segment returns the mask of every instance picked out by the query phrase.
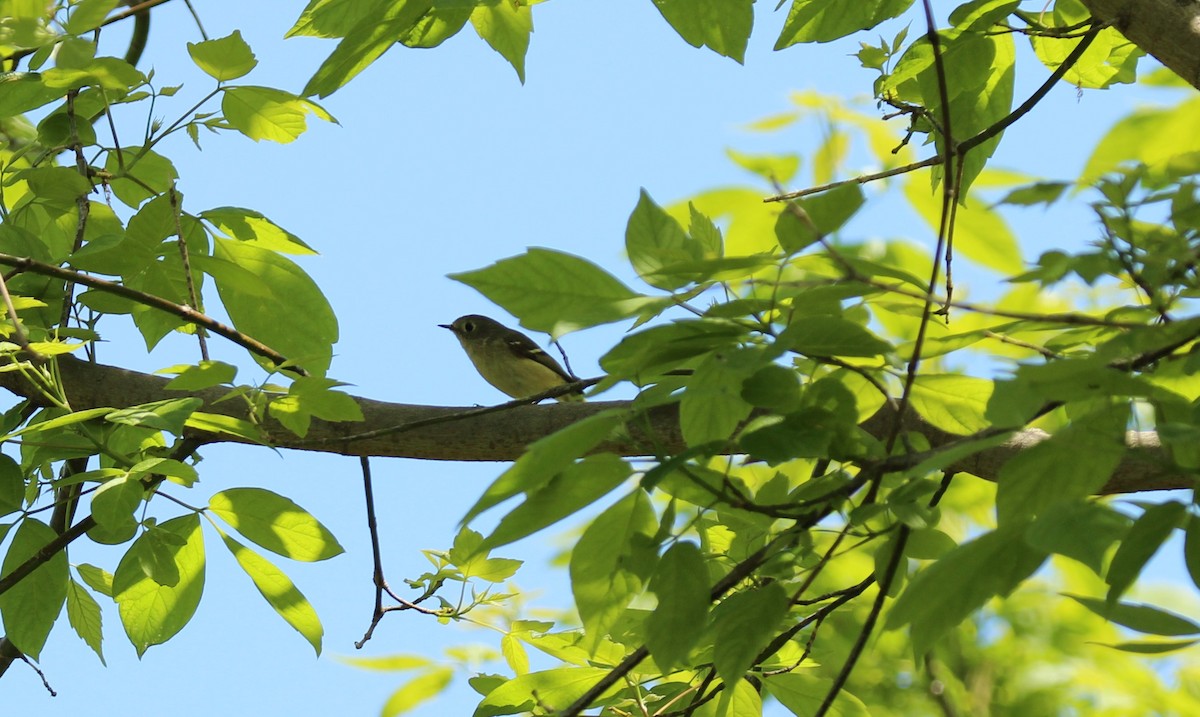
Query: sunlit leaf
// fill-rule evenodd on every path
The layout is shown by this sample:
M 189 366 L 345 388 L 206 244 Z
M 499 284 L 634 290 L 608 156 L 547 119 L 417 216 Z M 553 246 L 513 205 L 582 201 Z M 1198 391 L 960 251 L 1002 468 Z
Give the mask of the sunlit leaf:
M 113 593 L 126 634 L 140 656 L 151 646 L 164 643 L 176 634 L 188 623 L 195 612 L 203 592 L 205 576 L 205 554 L 199 518 L 196 514 L 189 514 L 158 524 L 158 529 L 170 532 L 182 539 L 182 544 L 173 546 L 171 555 L 179 578 L 173 586 L 162 585 L 146 575 L 139 561 L 137 551 L 131 549 L 120 561 L 113 578 Z
M 290 578 L 269 561 L 222 531 L 221 536 L 226 547 L 235 557 L 239 565 L 251 579 L 264 598 L 279 615 L 308 641 L 319 656 L 322 645 L 323 628 L 314 608 L 294 584 Z
M 261 488 L 233 488 L 218 492 L 210 498 L 209 509 L 245 537 L 263 548 L 292 559 L 307 562 L 324 560 L 345 552 L 329 530 L 309 513 L 286 497 Z

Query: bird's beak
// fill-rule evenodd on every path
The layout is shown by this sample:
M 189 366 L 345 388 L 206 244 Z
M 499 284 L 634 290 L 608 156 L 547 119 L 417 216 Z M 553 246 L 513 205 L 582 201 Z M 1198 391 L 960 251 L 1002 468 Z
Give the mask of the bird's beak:
M 453 326 L 451 325 L 438 325 L 439 327 L 453 331 Z

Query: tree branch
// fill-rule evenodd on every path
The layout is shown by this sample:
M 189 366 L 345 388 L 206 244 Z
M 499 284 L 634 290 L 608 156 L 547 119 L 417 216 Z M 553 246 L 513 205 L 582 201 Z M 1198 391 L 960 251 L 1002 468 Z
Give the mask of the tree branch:
M 178 317 L 207 329 L 277 364 L 287 364 L 287 358 L 260 342 L 188 306 L 178 304 L 162 297 L 139 291 L 118 283 L 97 278 L 90 275 L 55 265 L 43 263 L 29 258 L 0 253 L 0 265 L 10 266 L 16 269 L 84 285 L 94 289 L 113 294 Z M 300 366 L 291 366 L 289 370 L 308 375 Z
M 458 461 L 512 461 L 519 457 L 531 442 L 604 410 L 629 407 L 629 402 L 558 403 L 542 406 L 517 406 L 504 411 L 481 414 L 477 408 L 412 405 L 355 398 L 364 414 L 364 422 L 334 423 L 313 419 L 307 438 L 298 438 L 272 419 L 265 418 L 263 440 L 276 447 L 358 456 L 376 456 Z M 166 378 L 60 356 L 59 369 L 74 410 L 104 407 L 120 408 L 191 395 L 205 400 L 203 411 L 241 418 L 238 401 L 218 401 L 227 391 L 220 388 L 189 392 L 166 390 Z M 1156 432 L 1128 432 L 1128 452 L 1101 492 L 1105 494 L 1191 488 L 1194 480 L 1175 469 Z M 627 456 L 648 456 L 685 450 L 676 406 L 662 406 L 647 413 L 646 420 L 631 423 L 626 434 L 600 444 L 596 450 Z M 1000 444 L 989 446 L 944 468 L 995 481 L 1005 461 L 1049 437 L 1046 432 L 1033 428 L 1015 432 Z M 941 431 L 911 412 L 903 419 L 903 430 L 919 433 L 927 439 L 932 450 L 971 440 Z M 19 372 L 0 372 L 0 387 L 35 402 L 44 401 L 39 392 L 23 380 Z M 871 435 L 884 436 L 895 420 L 895 410 L 885 406 L 860 426 Z M 247 438 L 196 432 L 193 437 L 205 443 L 228 442 L 252 443 Z M 400 431 L 404 425 L 436 418 L 444 422 Z M 371 431 L 376 434 L 364 439 L 352 438 Z

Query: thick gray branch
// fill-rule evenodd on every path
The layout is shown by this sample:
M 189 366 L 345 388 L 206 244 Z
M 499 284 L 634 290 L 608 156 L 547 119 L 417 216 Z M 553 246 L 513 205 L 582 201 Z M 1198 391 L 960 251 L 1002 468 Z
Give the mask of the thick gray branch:
M 518 407 L 482 415 L 463 416 L 478 409 L 400 404 L 357 398 L 365 419 L 362 423 L 331 423 L 314 419 L 307 437 L 301 440 L 268 418 L 265 428 L 269 442 L 278 447 L 343 454 L 462 461 L 509 461 L 517 459 L 531 442 L 607 408 L 628 406 L 626 402 L 567 403 Z M 70 404 L 76 411 L 99 407 L 119 408 L 192 395 L 205 400 L 204 411 L 245 418 L 237 400 L 216 401 L 226 393 L 219 388 L 190 393 L 165 390 L 166 378 L 60 357 L 60 367 Z M 1130 450 L 1102 492 L 1117 493 L 1192 487 L 1192 479 L 1174 469 L 1154 432 L 1131 432 L 1127 438 Z M 676 453 L 684 448 L 675 407 L 669 406 L 651 412 L 644 422 L 629 426 L 628 435 L 602 445 L 599 449 L 627 456 L 647 456 Z M 1001 468 L 1009 458 L 1048 437 L 1037 428 L 1019 431 L 1001 445 L 982 450 L 949 468 L 995 481 Z M 911 412 L 904 423 L 907 431 L 923 434 L 934 450 L 963 439 L 932 427 Z M 37 394 L 15 371 L 0 373 L 0 386 L 20 396 L 37 400 Z M 863 429 L 875 436 L 885 435 L 895 415 L 885 408 L 862 424 Z M 415 422 L 449 418 L 453 420 L 408 430 L 386 431 Z M 209 443 L 241 440 L 230 436 L 203 435 L 197 437 Z M 369 432 L 383 433 L 362 440 L 353 437 Z
M 1081 0 L 1095 18 L 1111 25 L 1137 46 L 1157 59 L 1194 87 L 1200 90 L 1200 0 Z

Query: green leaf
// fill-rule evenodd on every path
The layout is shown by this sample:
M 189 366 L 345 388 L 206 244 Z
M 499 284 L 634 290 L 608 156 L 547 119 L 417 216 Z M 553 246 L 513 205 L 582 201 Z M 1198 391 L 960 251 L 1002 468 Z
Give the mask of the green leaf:
M 145 531 L 130 547 L 127 553 L 136 559 L 144 575 L 159 585 L 167 587 L 177 587 L 181 578 L 180 568 L 176 563 L 176 550 L 187 542 L 177 535 L 156 525 Z
M 740 396 L 743 400 L 755 407 L 766 408 L 780 414 L 790 413 L 799 407 L 801 399 L 801 385 L 800 378 L 796 370 L 772 363 L 762 367 L 743 382 Z
M 795 715 L 808 715 L 815 714 L 823 702 L 830 689 L 830 680 L 805 670 L 796 671 L 769 676 L 764 679 L 765 689 Z M 838 695 L 832 707 L 827 714 L 831 717 L 870 717 L 870 712 L 858 698 L 843 689 Z
M 539 531 L 573 514 L 603 497 L 623 483 L 631 474 L 631 466 L 620 457 L 608 453 L 589 456 L 578 462 L 569 465 L 552 477 L 549 482 L 530 492 L 527 499 L 506 515 L 483 543 L 483 548 L 489 550 L 508 544 Z
M 1020 5 L 1019 0 L 972 0 L 961 5 L 952 12 L 949 18 L 952 25 L 964 30 L 985 30 L 1012 13 Z
M 478 35 L 509 62 L 517 73 L 521 83 L 525 82 L 525 59 L 533 27 L 532 12 L 528 0 L 506 0 L 501 2 L 478 4 L 471 13 L 470 20 Z
M 11 117 L 24 114 L 59 99 L 67 90 L 45 86 L 39 73 L 8 72 L 0 80 L 3 90 L 0 94 L 0 117 Z
M 102 664 L 106 664 L 104 658 L 102 650 L 102 617 L 99 604 L 82 585 L 72 579 L 69 582 L 66 597 L 66 606 L 69 623 L 78 635 L 98 656 Z
M 647 306 L 661 301 L 635 293 L 611 275 L 591 262 L 567 253 L 537 247 L 528 249 L 525 254 L 503 259 L 483 269 L 448 275 L 451 279 L 467 284 L 521 320 L 522 325 L 532 330 L 545 332 L 556 338 L 575 330 L 616 321 L 635 315 Z
M 1076 500 L 1055 503 L 1046 508 L 1028 529 L 1025 538 L 1028 544 L 1041 551 L 1063 555 L 1079 561 L 1100 575 L 1103 569 L 1104 561 L 1112 544 L 1124 536 L 1132 523 L 1129 518 L 1103 504 L 1087 500 Z
M 505 682 L 488 693 L 473 712 L 473 717 L 489 717 L 527 712 L 539 704 L 565 707 L 580 697 L 610 671 L 606 668 L 590 667 L 565 667 L 520 675 Z M 609 688 L 600 698 L 608 696 L 625 687 L 617 684 Z
M 69 413 L 43 421 L 30 424 L 18 430 L 9 433 L 2 437 L 0 441 L 9 441 L 18 436 L 34 433 L 53 431 L 66 426 L 84 422 L 112 413 L 112 409 L 102 407 Z
M 710 599 L 710 588 L 707 569 L 702 552 L 693 542 L 681 541 L 672 546 L 663 556 L 656 569 L 650 585 L 658 600 L 657 608 L 647 617 L 645 628 L 646 644 L 655 663 L 668 674 L 674 666 L 682 664 L 688 653 L 704 632 Z
M 173 186 L 179 175 L 172 162 L 167 158 L 148 148 L 125 147 L 123 151 L 124 157 L 123 162 L 116 151 L 108 151 L 104 167 L 113 177 L 107 182 L 112 191 L 123 203 L 132 208 L 137 208 L 145 201 L 164 194 Z
M 190 514 L 172 519 L 158 525 L 159 529 L 172 533 L 182 539 L 182 544 L 171 546 L 172 558 L 179 575 L 178 581 L 172 586 L 161 585 L 146 575 L 139 561 L 137 552 L 131 548 L 121 560 L 113 577 L 113 593 L 125 631 L 140 657 L 151 646 L 164 643 L 180 631 L 193 616 L 203 593 L 205 573 L 205 553 L 198 515 Z
M 256 443 L 266 445 L 266 441 L 261 428 L 257 425 L 248 421 L 219 414 L 206 413 L 198 411 L 192 414 L 186 423 L 186 427 L 203 432 L 240 438 L 247 442 Z
M 907 10 L 913 0 L 863 0 L 856 2 L 829 2 L 825 0 L 793 0 L 785 25 L 774 47 L 775 50 L 781 50 L 794 44 L 808 42 L 829 42 L 856 32 L 872 28 L 885 20 L 898 16 Z
M 234 239 L 253 243 L 262 248 L 281 253 L 310 255 L 318 253 L 297 236 L 279 226 L 262 214 L 253 210 L 236 207 L 219 207 L 201 212 L 199 216 L 214 226 L 217 230 Z
M 1147 507 L 1141 516 L 1135 521 L 1114 555 L 1108 569 L 1106 580 L 1110 587 L 1107 596 L 1107 602 L 1113 603 L 1132 585 L 1144 566 L 1173 531 L 1187 516 L 1187 507 L 1179 502 L 1170 501 Z
M 324 375 L 332 359 L 332 346 L 338 338 L 338 324 L 332 309 L 317 285 L 300 267 L 286 258 L 248 243 L 218 239 L 214 240 L 214 256 L 196 264 L 215 279 L 219 295 L 237 330 L 256 338 L 315 375 Z
M 74 89 L 91 86 L 100 88 L 104 90 L 123 94 L 131 88 L 145 84 L 146 77 L 129 63 L 121 59 L 113 57 L 99 57 L 92 60 L 86 67 L 76 68 L 53 68 L 42 73 L 42 80 L 46 87 L 65 90 Z
M 301 36 L 328 38 L 346 37 L 361 22 L 378 14 L 384 6 L 390 6 L 396 4 L 391 0 L 310 0 L 292 28 L 285 34 L 285 38 Z
M 775 232 L 781 248 L 787 253 L 797 253 L 816 241 L 837 231 L 864 205 L 865 199 L 860 186 L 856 184 L 848 184 L 823 193 L 796 200 L 795 204 L 807 220 L 801 219 L 795 211 L 786 209 L 781 213 L 775 227 Z
M 209 500 L 209 509 L 245 537 L 259 546 L 288 558 L 305 562 L 321 561 L 345 552 L 337 540 L 317 519 L 288 498 L 262 488 L 234 488 L 218 492 Z
M 955 215 L 954 250 L 973 262 L 979 265 L 1007 275 L 1014 275 L 1024 271 L 1025 266 L 1016 237 L 1000 214 L 976 200 L 969 206 L 959 206 Z M 916 181 L 905 184 L 905 193 L 910 204 L 935 231 L 940 224 L 941 204 L 940 193 L 930 193 Z
M 200 398 L 180 398 L 163 400 L 108 412 L 105 416 L 105 420 L 111 423 L 128 425 L 167 431 L 175 435 L 182 435 L 184 425 L 190 415 L 204 403 Z
M 1074 600 L 1095 614 L 1107 620 L 1139 632 L 1171 637 L 1200 634 L 1200 624 L 1175 613 L 1144 604 L 1120 602 L 1112 603 L 1104 600 L 1068 594 L 1065 596 Z
M 365 657 L 358 657 L 338 655 L 333 658 L 343 663 L 363 669 L 382 671 L 399 671 L 423 668 L 431 664 L 430 659 L 422 656 L 401 654 L 394 655 Z
M 1096 145 L 1076 183 L 1081 188 L 1090 186 L 1103 176 L 1132 161 L 1146 166 L 1147 178 L 1154 182 L 1165 181 L 1172 176 L 1171 160 L 1179 155 L 1200 152 L 1200 133 L 1190 131 L 1200 123 L 1200 98 L 1193 98 L 1168 108 L 1150 108 L 1134 111 L 1116 123 Z
M 1009 524 L 961 545 L 918 573 L 893 605 L 886 622 L 888 630 L 909 624 L 915 654 L 923 655 L 948 631 L 994 596 L 1006 596 L 1035 571 L 1045 560 L 1045 554 L 1026 545 L 1022 538 L 1025 524 Z
M 281 143 L 290 143 L 307 130 L 307 115 L 312 114 L 326 121 L 335 121 L 322 107 L 311 101 L 278 89 L 254 86 L 240 86 L 225 89 L 222 101 L 222 111 L 231 126 L 255 141 L 265 139 Z
M 710 713 L 722 717 L 761 717 L 763 713 L 763 699 L 759 692 L 759 688 L 748 680 L 740 680 L 734 683 L 727 684 L 715 705 L 715 709 L 712 713 L 704 711 L 703 707 L 694 713 L 699 717 L 707 717 Z
M 25 480 L 20 467 L 15 460 L 5 454 L 0 454 L 0 516 L 4 516 L 19 510 L 24 502 Z
M 518 637 L 512 633 L 507 633 L 501 639 L 501 653 L 506 663 L 516 676 L 529 673 L 529 662 L 528 655 L 523 645 Z
M 405 36 L 430 7 L 430 0 L 398 0 L 385 3 L 383 12 L 376 6 L 361 9 L 362 14 L 349 32 L 332 34 L 344 34 L 344 38 L 307 83 L 302 93 L 305 97 L 314 95 L 325 97 L 336 91 L 380 57 L 401 37 Z M 345 12 L 343 3 L 328 3 L 329 16 Z M 303 15 L 291 32 L 300 35 L 299 28 L 305 20 Z M 311 3 L 304 13 L 316 9 Z
M 1005 204 L 1017 206 L 1029 206 L 1037 204 L 1044 204 L 1048 205 L 1056 202 L 1070 185 L 1066 182 L 1042 181 L 1019 187 L 1008 192 L 997 204 Z
M 1190 515 L 1185 529 L 1186 531 L 1184 553 L 1186 567 L 1195 585 L 1200 586 L 1200 517 Z
M 112 586 L 113 578 L 112 574 L 98 567 L 85 563 L 77 566 L 76 569 L 84 582 L 95 591 L 108 597 L 112 597 Z
M 689 45 L 698 48 L 706 46 L 717 53 L 742 63 L 753 23 L 753 0 L 655 0 L 654 4 L 664 18 Z
M 195 365 L 178 365 L 155 373 L 174 373 L 179 374 L 165 385 L 166 390 L 195 391 L 223 384 L 231 384 L 236 376 L 238 369 L 234 366 L 220 361 L 204 360 Z
M 761 353 L 756 351 L 734 351 L 727 353 L 713 353 L 702 359 L 688 382 L 680 404 L 680 429 L 688 446 L 696 446 L 714 441 L 730 439 L 739 425 L 751 414 L 752 406 L 742 398 L 742 383 L 761 366 Z
M 655 287 L 670 290 L 676 289 L 689 283 L 687 279 L 663 270 L 672 265 L 702 259 L 704 254 L 700 246 L 689 237 L 678 222 L 653 201 L 646 191 L 642 189 L 636 206 L 627 223 L 625 238 L 626 251 L 634 268 L 645 281 Z
M 522 492 L 531 493 L 542 487 L 605 439 L 610 437 L 628 415 L 623 411 L 616 410 L 599 413 L 570 425 L 531 444 L 517 461 L 494 481 L 460 521 L 460 525 L 466 525 L 484 511 Z
M 1137 60 L 1146 53 L 1125 38 L 1116 28 L 1109 27 L 1100 31 L 1092 43 L 1065 73 L 1061 81 L 1074 87 L 1102 89 L 1118 83 L 1133 83 L 1136 79 Z M 1078 37 L 1061 38 L 1045 37 L 1034 35 L 1029 38 L 1035 54 L 1051 70 L 1057 69 L 1080 42 Z M 1064 27 L 1077 24 L 1090 19 L 1091 13 L 1080 0 L 1057 0 L 1049 14 L 1043 16 L 1038 20 L 1052 27 Z
M 279 615 L 311 644 L 318 656 L 321 652 L 323 628 L 314 608 L 286 574 L 262 556 L 237 541 L 223 531 L 219 531 L 225 546 L 236 559 L 239 565 L 251 579 L 263 597 Z
M 72 168 L 64 167 L 36 167 L 15 172 L 15 177 L 26 182 L 30 192 L 38 198 L 60 204 L 73 204 L 82 196 L 89 194 L 92 190 L 89 181 Z
M 1194 640 L 1135 642 L 1127 642 L 1114 644 L 1102 643 L 1095 643 L 1118 650 L 1138 654 L 1162 654 L 1192 647 L 1200 641 Z
M 692 358 L 737 346 L 749 333 L 745 326 L 731 321 L 708 319 L 688 319 L 652 327 L 630 334 L 600 359 L 601 367 L 614 379 L 631 379 L 639 383 L 654 377 L 661 371 L 671 369 Z
M 935 528 L 922 528 L 910 530 L 904 553 L 905 557 L 922 560 L 928 560 L 940 558 L 958 546 L 955 540 L 945 533 Z
M 79 35 L 96 29 L 104 20 L 112 9 L 116 7 L 120 0 L 81 0 L 72 7 L 70 16 L 65 26 L 67 33 L 73 35 Z
M 713 609 L 712 616 L 715 639 L 713 658 L 714 666 L 719 676 L 728 684 L 741 680 L 745 673 L 754 663 L 754 659 L 772 638 L 788 611 L 789 597 L 779 582 L 773 582 L 763 587 L 736 593 L 724 599 Z
M 1016 54 L 1012 35 L 962 31 L 956 29 L 940 32 L 941 69 L 945 69 L 945 83 L 941 79 L 930 42 L 925 37 L 913 43 L 896 64 L 895 70 L 875 89 L 898 100 L 922 105 L 940 124 L 944 109 L 949 113 L 955 142 L 960 142 L 989 128 L 1008 115 L 1012 106 Z M 974 148 L 963 157 L 959 201 L 966 207 L 969 188 L 997 147 L 1002 135 L 996 135 Z M 917 128 L 932 135 L 939 154 L 945 153 L 944 135 L 926 120 Z M 987 244 L 970 241 L 963 250 L 990 255 Z M 962 216 L 956 219 L 956 249 Z M 912 181 L 906 193 L 920 192 Z M 932 175 L 938 179 L 941 175 L 940 167 Z M 943 108 L 943 98 L 949 101 L 948 107 Z
M 802 316 L 793 320 L 777 339 L 779 345 L 806 355 L 821 357 L 829 356 L 870 357 L 882 355 L 892 351 L 893 347 L 860 324 L 841 317 L 820 315 L 816 316 Z
M 1028 517 L 1041 515 L 1046 509 L 1058 503 L 1073 501 L 1094 494 L 1105 484 L 1125 453 L 1125 429 L 1127 410 L 1115 408 L 1101 411 L 1079 418 L 1047 439 L 1026 448 L 1007 461 L 1000 470 L 996 501 L 998 522 L 1002 525 L 1010 521 L 1025 521 Z
M 5 592 L 0 594 L 0 611 L 6 638 L 20 651 L 36 661 L 57 619 L 67 595 L 70 578 L 66 552 L 60 549 L 45 562 Z M 0 574 L 7 576 L 54 540 L 58 536 L 48 525 L 27 517 L 17 526 L 0 569 Z
M 328 421 L 363 421 L 363 415 L 357 402 L 350 396 L 342 392 L 331 390 L 333 386 L 345 385 L 334 380 L 320 377 L 302 377 L 296 379 L 289 388 L 288 395 L 272 400 L 268 407 L 269 414 L 298 436 L 305 437 L 313 416 Z
M 91 515 L 100 526 L 112 529 L 118 528 L 124 524 L 133 522 L 133 515 L 143 498 L 144 488 L 140 481 L 127 475 L 103 483 L 92 496 Z
M 443 692 L 453 677 L 454 671 L 452 667 L 438 666 L 418 674 L 390 695 L 381 711 L 382 717 L 391 717 L 407 712 Z
M 585 631 L 584 648 L 594 653 L 625 610 L 631 600 L 642 592 L 653 568 L 656 556 L 654 538 L 657 531 L 657 521 L 645 491 L 637 488 L 633 493 L 608 508 L 587 527 L 572 551 L 569 572 L 577 610 Z
M 208 75 L 220 82 L 236 79 L 245 76 L 257 65 L 257 61 L 251 49 L 242 37 L 240 30 L 236 30 L 230 35 L 222 38 L 196 43 L 187 43 L 188 52 L 195 64 Z
M 428 10 L 411 28 L 401 34 L 399 41 L 407 47 L 418 48 L 431 48 L 437 46 L 460 31 L 471 17 L 476 5 L 475 0 L 436 0 Z
M 794 178 L 800 166 L 800 156 L 795 154 L 751 154 L 740 152 L 731 148 L 726 148 L 725 152 L 727 156 L 739 166 L 773 183 L 787 184 Z
M 910 395 L 910 402 L 919 415 L 935 427 L 954 435 L 970 435 L 990 427 L 990 422 L 984 416 L 994 386 L 992 381 L 963 375 L 943 374 L 922 374 L 917 380 Z

